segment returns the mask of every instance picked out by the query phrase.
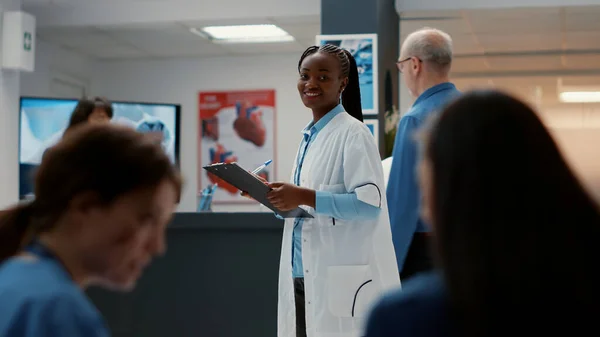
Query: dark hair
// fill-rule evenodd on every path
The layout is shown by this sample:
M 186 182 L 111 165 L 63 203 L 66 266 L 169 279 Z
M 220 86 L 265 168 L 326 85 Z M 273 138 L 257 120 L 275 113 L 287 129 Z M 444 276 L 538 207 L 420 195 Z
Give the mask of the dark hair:
M 348 77 L 348 82 L 342 94 L 342 104 L 346 112 L 360 121 L 363 122 L 363 118 L 358 71 L 356 61 L 350 52 L 342 48 L 330 44 L 326 44 L 319 47 L 317 46 L 312 46 L 306 49 L 299 60 L 298 67 L 299 73 L 300 71 L 302 63 L 306 57 L 319 52 L 329 54 L 335 56 L 339 60 L 342 77 Z
M 600 215 L 598 206 L 585 190 L 563 158 L 555 142 L 534 111 L 521 101 L 496 91 L 476 91 L 464 95 L 446 108 L 430 131 L 426 145 L 426 155 L 432 166 L 434 188 L 432 210 L 438 259 L 443 271 L 454 311 L 458 316 L 467 336 L 501 336 L 533 332 L 537 335 L 544 335 L 562 327 L 581 328 L 574 321 L 586 322 L 591 312 L 597 312 L 600 301 L 600 276 L 597 265 L 600 254 Z
M 105 98 L 99 97 L 95 97 L 93 98 L 86 98 L 79 100 L 77 105 L 74 110 L 70 118 L 67 130 L 70 130 L 74 127 L 80 124 L 87 122 L 89 117 L 93 112 L 95 108 L 100 108 L 104 110 L 111 120 L 113 116 L 113 108 L 111 102 Z
M 52 228 L 68 207 L 70 200 L 82 193 L 91 192 L 96 194 L 101 204 L 109 204 L 121 196 L 139 189 L 155 187 L 166 179 L 171 180 L 180 196 L 181 190 L 181 180 L 180 175 L 159 144 L 151 137 L 127 127 L 112 124 L 96 125 L 87 123 L 77 127 L 63 137 L 61 141 L 53 147 L 49 148 L 36 174 L 35 181 L 35 200 L 21 204 L 0 212 L 0 262 L 16 253 L 36 235 Z

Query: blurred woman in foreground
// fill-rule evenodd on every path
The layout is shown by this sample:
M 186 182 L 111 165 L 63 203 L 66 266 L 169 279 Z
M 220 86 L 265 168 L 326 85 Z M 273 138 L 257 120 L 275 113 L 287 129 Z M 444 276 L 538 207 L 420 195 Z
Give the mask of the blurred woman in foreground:
M 471 92 L 460 98 L 442 112 L 439 119 L 424 136 L 424 152 L 420 169 L 421 185 L 424 199 L 423 214 L 433 226 L 439 271 L 421 276 L 405 284 L 403 291 L 388 295 L 378 304 L 370 317 L 366 336 L 544 336 L 560 334 L 568 336 L 600 334 L 595 319 L 600 313 L 600 274 L 597 265 L 600 254 L 600 215 L 598 206 L 586 192 L 565 161 L 548 131 L 531 108 L 506 94 L 490 91 Z
M 22 337 L 79 336 L 92 337 L 109 335 L 102 318 L 82 290 L 91 285 L 98 285 L 123 290 L 132 289 L 143 270 L 155 257 L 165 252 L 165 228 L 173 213 L 181 192 L 181 178 L 160 146 L 151 138 L 127 127 L 106 124 L 100 125 L 87 124 L 75 128 L 46 153 L 35 179 L 35 200 L 0 212 L 0 336 Z

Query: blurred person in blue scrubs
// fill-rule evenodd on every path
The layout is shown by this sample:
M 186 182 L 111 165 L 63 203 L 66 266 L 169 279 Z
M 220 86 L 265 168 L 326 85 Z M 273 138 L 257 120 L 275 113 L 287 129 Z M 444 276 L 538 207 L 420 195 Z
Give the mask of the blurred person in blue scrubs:
M 111 102 L 104 98 L 100 97 L 95 97 L 92 99 L 80 99 L 70 118 L 69 123 L 65 131 L 66 132 L 75 127 L 83 123 L 91 123 L 96 124 L 109 123 L 113 117 L 114 111 Z
M 83 292 L 88 286 L 97 285 L 123 291 L 131 290 L 152 259 L 165 251 L 165 229 L 179 200 L 181 189 L 181 180 L 178 172 L 155 139 L 124 126 L 87 123 L 74 128 L 46 153 L 35 178 L 35 200 L 17 205 L 0 213 L 0 336 L 21 337 L 80 337 L 109 336 L 105 321 Z
M 420 193 L 417 185 L 416 171 L 418 155 L 417 146 L 414 140 L 414 134 L 428 118 L 440 110 L 459 93 L 454 84 L 448 82 L 452 59 L 452 41 L 449 35 L 437 29 L 425 28 L 410 34 L 403 43 L 397 66 L 410 93 L 416 100 L 409 111 L 401 118 L 397 131 L 392 156 L 392 160 L 387 189 L 389 213 L 395 252 L 401 279 L 407 279 L 416 273 L 430 269 L 432 265 L 429 249 L 429 227 L 419 216 Z
M 434 123 L 422 133 L 422 154 L 419 166 L 419 183 L 423 193 L 422 216 L 432 225 L 436 270 L 423 273 L 403 283 L 403 289 L 394 291 L 384 297 L 373 309 L 367 324 L 366 337 L 455 337 L 556 336 L 599 336 L 600 332 L 596 318 L 600 312 L 600 274 L 596 268 L 600 251 L 600 208 L 569 166 L 552 136 L 539 117 L 529 106 L 511 96 L 493 91 L 475 91 L 464 95 L 445 109 Z
M 40 147 L 29 160 L 31 162 L 40 162 L 45 155 L 47 149 L 59 142 L 63 135 L 73 129 L 85 123 L 98 124 L 110 123 L 114 113 L 111 102 L 104 98 L 98 97 L 92 98 L 84 98 L 79 101 L 70 117 L 69 122 L 64 131 L 58 132 L 50 137 L 43 146 Z

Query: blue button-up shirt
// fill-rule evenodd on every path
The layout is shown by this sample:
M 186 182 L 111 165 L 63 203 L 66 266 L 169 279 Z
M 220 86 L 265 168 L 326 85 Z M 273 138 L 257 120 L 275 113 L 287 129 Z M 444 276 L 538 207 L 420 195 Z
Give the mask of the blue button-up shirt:
M 402 271 L 406 256 L 415 232 L 428 232 L 429 228 L 420 217 L 420 206 L 421 196 L 418 185 L 416 173 L 418 157 L 418 149 L 414 137 L 415 133 L 431 115 L 441 110 L 449 102 L 460 94 L 453 83 L 443 83 L 428 89 L 419 96 L 411 108 L 400 120 L 396 135 L 392 156 L 392 163 L 387 188 L 387 196 L 392 234 L 399 270 Z
M 315 211 L 320 214 L 324 214 L 339 219 L 374 218 L 379 214 L 380 208 L 371 205 L 360 201 L 355 193 L 350 193 L 334 194 L 330 192 L 322 191 L 316 191 L 316 206 Z M 302 167 L 307 152 L 321 130 L 336 116 L 341 113 L 346 113 L 341 103 L 324 116 L 316 123 L 311 122 L 302 130 L 303 138 L 301 143 L 294 174 L 294 184 L 300 187 L 300 179 Z M 295 219 L 292 241 L 292 266 L 294 278 L 302 278 L 304 274 L 302 259 L 302 228 L 303 218 Z

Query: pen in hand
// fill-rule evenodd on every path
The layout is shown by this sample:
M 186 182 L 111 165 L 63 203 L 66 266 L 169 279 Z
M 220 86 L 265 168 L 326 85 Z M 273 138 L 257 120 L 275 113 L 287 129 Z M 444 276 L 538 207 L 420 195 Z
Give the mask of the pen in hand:
M 269 183 L 265 180 L 265 179 L 260 176 L 256 175 L 259 173 L 265 168 L 272 163 L 272 160 L 268 160 L 262 165 L 257 168 L 251 172 L 254 175 L 259 179 L 265 184 Z M 240 196 L 249 197 L 247 193 L 247 192 L 242 191 Z
M 257 168 L 253 171 L 252 170 L 252 174 L 257 174 L 267 167 L 270 163 L 271 165 L 272 160 L 268 160 L 262 165 Z

